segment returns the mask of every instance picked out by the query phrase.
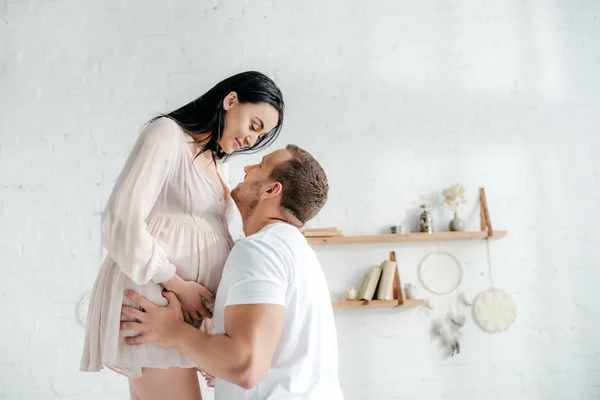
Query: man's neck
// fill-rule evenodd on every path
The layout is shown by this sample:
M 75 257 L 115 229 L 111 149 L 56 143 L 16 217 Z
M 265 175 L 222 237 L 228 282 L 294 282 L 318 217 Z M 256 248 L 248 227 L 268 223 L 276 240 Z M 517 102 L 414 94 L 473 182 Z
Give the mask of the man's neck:
M 258 232 L 267 226 L 276 223 L 286 223 L 291 225 L 289 222 L 279 215 L 275 216 L 266 216 L 255 212 L 247 218 L 243 220 L 243 229 L 246 236 L 252 235 Z

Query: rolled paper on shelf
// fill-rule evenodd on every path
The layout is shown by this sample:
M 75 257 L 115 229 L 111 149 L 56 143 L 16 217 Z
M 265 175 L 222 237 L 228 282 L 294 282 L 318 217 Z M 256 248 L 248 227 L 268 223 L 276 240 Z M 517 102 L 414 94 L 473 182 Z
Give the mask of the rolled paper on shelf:
M 358 293 L 358 299 L 365 300 L 369 301 L 373 299 L 373 296 L 380 277 L 381 276 L 382 268 L 379 266 L 372 268 L 365 277 L 363 281 L 362 285 Z
M 380 300 L 394 300 L 393 292 L 393 288 L 394 274 L 397 267 L 397 263 L 386 259 L 381 265 L 382 270 L 378 288 L 377 299 Z

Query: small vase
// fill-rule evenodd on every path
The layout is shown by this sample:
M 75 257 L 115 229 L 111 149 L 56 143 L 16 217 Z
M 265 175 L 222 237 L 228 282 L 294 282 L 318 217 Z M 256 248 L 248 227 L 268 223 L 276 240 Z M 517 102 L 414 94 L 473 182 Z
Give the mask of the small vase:
M 456 211 L 454 214 L 454 218 L 450 221 L 449 226 L 450 231 L 460 232 L 464 231 L 464 221 L 458 217 L 458 213 Z

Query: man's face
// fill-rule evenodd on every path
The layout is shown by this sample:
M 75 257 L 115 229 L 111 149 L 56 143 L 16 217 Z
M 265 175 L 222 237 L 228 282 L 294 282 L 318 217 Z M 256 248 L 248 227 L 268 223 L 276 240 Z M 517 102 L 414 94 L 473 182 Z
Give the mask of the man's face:
M 244 219 L 250 216 L 260 201 L 262 195 L 267 193 L 274 184 L 269 178 L 272 172 L 279 164 L 292 158 L 290 151 L 285 149 L 280 149 L 267 155 L 262 159 L 260 164 L 251 165 L 244 168 L 245 174 L 244 180 L 240 183 L 232 190 L 231 195 Z

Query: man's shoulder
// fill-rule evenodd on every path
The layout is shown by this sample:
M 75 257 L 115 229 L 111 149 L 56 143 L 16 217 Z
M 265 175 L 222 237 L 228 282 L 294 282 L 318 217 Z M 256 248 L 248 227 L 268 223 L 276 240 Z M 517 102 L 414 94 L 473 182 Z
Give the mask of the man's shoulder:
M 306 239 L 297 229 L 287 224 L 280 223 L 267 226 L 260 231 L 252 235 L 242 238 L 236 243 L 231 251 L 229 258 L 247 262 L 252 260 L 269 258 L 273 260 L 289 262 L 294 258 L 293 254 L 298 251 L 299 247 L 307 245 Z
M 285 223 L 275 223 L 267 226 L 256 233 L 242 239 L 235 245 L 248 248 L 257 247 L 273 248 L 303 245 L 307 243 L 305 238 L 297 228 Z

